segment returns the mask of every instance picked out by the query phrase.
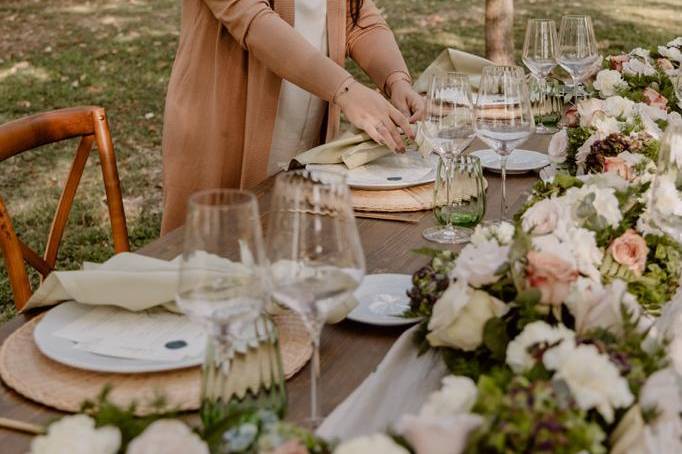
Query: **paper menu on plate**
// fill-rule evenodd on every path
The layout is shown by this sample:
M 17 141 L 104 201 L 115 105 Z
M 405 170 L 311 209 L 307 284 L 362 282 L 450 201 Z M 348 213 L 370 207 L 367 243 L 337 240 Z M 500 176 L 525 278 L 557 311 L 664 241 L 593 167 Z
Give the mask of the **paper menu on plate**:
M 140 312 L 133 312 L 109 306 L 98 306 L 93 308 L 82 316 L 76 319 L 54 332 L 54 335 L 76 343 L 75 348 L 100 355 L 131 359 L 157 361 L 178 361 L 201 355 L 205 346 L 205 335 L 201 326 L 190 321 L 186 316 L 175 314 L 159 308 Z

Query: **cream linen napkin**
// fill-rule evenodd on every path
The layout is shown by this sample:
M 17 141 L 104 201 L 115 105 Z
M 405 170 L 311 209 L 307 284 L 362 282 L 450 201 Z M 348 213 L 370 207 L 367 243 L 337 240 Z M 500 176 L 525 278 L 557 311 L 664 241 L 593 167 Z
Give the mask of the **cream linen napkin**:
M 386 355 L 375 371 L 365 379 L 363 383 L 327 417 L 317 431 L 318 435 L 326 438 L 346 440 L 355 437 L 368 435 L 391 428 L 404 414 L 416 414 L 429 395 L 440 388 L 442 378 L 449 373 L 441 358 L 431 352 L 418 357 L 413 340 L 414 333 L 419 327 L 413 327 L 402 334 Z
M 371 139 L 366 133 L 357 133 L 357 131 L 349 130 L 344 133 L 336 140 L 309 150 L 302 153 L 293 158 L 292 164 L 298 164 L 304 166 L 308 164 L 345 164 L 348 169 L 353 169 L 391 153 L 391 151 L 387 146 L 378 144 Z
M 414 89 L 420 93 L 426 93 L 428 90 L 429 83 L 433 75 L 443 74 L 449 72 L 459 72 L 469 74 L 472 85 L 477 88 L 479 84 L 482 70 L 485 66 L 493 65 L 493 62 L 482 57 L 454 49 L 446 49 L 434 60 L 420 76 L 414 84 Z
M 50 274 L 29 300 L 24 310 L 54 305 L 64 301 L 72 300 L 83 304 L 115 306 L 132 311 L 142 311 L 157 306 L 162 306 L 170 311 L 179 312 L 174 302 L 179 276 L 179 256 L 170 262 L 132 253 L 120 253 L 102 264 L 85 263 L 82 270 L 74 271 L 56 271 Z M 327 315 L 327 323 L 336 323 L 344 319 L 347 314 L 355 308 L 357 301 L 353 298 L 337 307 Z M 215 257 L 211 260 L 212 268 L 224 272 L 227 266 L 230 272 L 243 273 L 243 265 Z M 267 311 L 274 314 L 281 313 L 286 310 L 272 303 Z

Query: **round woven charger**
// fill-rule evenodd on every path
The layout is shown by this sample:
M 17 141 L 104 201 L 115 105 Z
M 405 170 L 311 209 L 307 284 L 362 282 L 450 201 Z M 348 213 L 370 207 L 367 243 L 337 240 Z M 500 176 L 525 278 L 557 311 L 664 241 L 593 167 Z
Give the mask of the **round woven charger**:
M 383 190 L 379 191 L 359 190 L 352 190 L 352 201 L 354 209 L 360 211 L 385 212 L 406 212 L 428 210 L 433 207 L 433 183 L 396 190 Z
M 0 376 L 6 384 L 20 394 L 31 400 L 56 409 L 69 412 L 78 412 L 84 400 L 96 398 L 105 386 L 112 385 L 109 399 L 112 403 L 125 407 L 134 402 L 137 404 L 136 413 L 141 416 L 155 412 L 154 402 L 160 396 L 164 397 L 169 408 L 186 411 L 199 409 L 199 403 L 201 371 L 199 367 L 190 368 L 167 372 L 143 374 L 118 374 L 93 372 L 74 368 L 52 361 L 41 353 L 36 346 L 33 337 L 34 328 L 42 316 L 33 319 L 18 329 L 5 341 L 0 350 Z M 309 335 L 300 319 L 292 313 L 272 317 L 278 327 L 281 353 L 285 377 L 290 378 L 304 366 L 312 355 L 312 348 Z

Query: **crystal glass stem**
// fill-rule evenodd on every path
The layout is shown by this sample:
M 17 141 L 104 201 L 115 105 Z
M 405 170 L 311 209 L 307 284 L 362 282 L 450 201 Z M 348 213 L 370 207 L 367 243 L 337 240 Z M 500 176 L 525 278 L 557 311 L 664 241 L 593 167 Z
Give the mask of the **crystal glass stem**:
M 318 393 L 320 370 L 320 356 L 319 352 L 320 348 L 320 332 L 313 339 L 312 343 L 313 347 L 313 354 L 311 360 L 310 371 L 311 369 L 310 382 L 310 387 L 311 391 L 310 398 L 310 423 L 312 429 L 316 429 L 319 425 L 321 421 L 321 414 L 318 399 Z
M 506 221 L 506 209 L 507 205 L 506 200 L 506 177 L 507 167 L 508 155 L 503 155 L 500 157 L 501 175 L 502 185 L 501 202 L 500 217 L 500 221 Z

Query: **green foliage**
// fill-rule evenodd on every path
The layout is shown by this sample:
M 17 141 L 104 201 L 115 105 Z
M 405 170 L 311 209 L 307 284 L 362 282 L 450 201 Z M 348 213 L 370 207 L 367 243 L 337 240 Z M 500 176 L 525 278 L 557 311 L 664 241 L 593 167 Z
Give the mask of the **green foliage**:
M 506 381 L 492 376 L 482 376 L 478 381 L 478 400 L 473 410 L 484 417 L 484 424 L 469 437 L 466 453 L 512 453 L 531 452 L 574 453 L 582 450 L 592 453 L 605 453 L 604 441 L 606 437 L 598 423 L 588 417 L 587 413 L 577 408 L 561 386 L 556 383 L 540 380 L 532 381 L 518 376 Z

